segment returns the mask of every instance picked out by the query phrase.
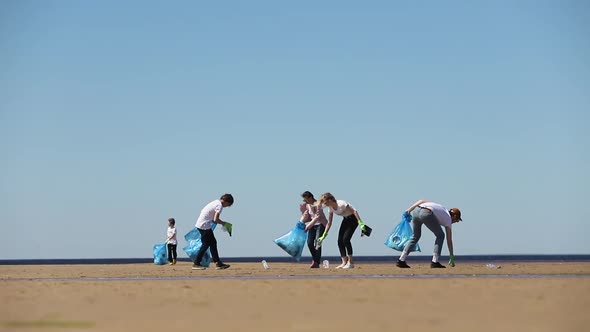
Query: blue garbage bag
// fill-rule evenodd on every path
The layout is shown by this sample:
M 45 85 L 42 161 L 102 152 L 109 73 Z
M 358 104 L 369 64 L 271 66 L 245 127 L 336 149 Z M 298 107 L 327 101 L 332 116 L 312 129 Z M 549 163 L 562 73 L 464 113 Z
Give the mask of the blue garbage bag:
M 153 247 L 154 264 L 159 265 L 163 265 L 167 263 L 167 248 L 166 243 L 162 243 L 164 244 L 155 244 Z
M 410 240 L 413 235 L 413 231 L 410 223 L 413 217 L 407 212 L 403 214 L 402 219 L 389 236 L 385 241 L 384 244 L 388 247 L 401 252 L 404 250 L 406 243 Z M 421 251 L 419 244 L 416 244 L 414 248 L 410 250 L 410 252 L 417 251 Z
M 305 224 L 302 222 L 298 222 L 294 228 L 290 231 L 284 235 L 274 240 L 277 245 L 298 261 L 300 261 L 303 250 L 307 239 L 307 235 L 305 231 Z
M 201 235 L 197 228 L 195 227 L 184 236 L 185 240 L 187 241 L 187 245 L 183 249 L 189 258 L 193 261 L 195 260 L 199 250 L 202 246 Z M 201 266 L 208 267 L 210 264 L 212 259 L 210 249 L 207 249 L 201 261 Z M 214 230 L 217 224 L 213 222 L 211 229 Z

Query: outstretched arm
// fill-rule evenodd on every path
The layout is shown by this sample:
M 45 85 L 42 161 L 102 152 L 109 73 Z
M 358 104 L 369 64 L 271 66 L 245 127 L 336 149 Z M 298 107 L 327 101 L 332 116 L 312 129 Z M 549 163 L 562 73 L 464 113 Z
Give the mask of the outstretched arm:
M 357 210 L 351 206 L 349 205 L 347 208 L 348 212 L 354 214 L 354 216 L 358 219 L 356 220 L 361 221 L 360 215 L 359 214 Z
M 450 256 L 454 256 L 453 244 L 452 233 L 452 227 L 447 226 L 445 227 L 446 231 L 446 236 L 448 248 Z
M 213 219 L 213 222 L 217 223 L 215 224 L 220 224 L 221 226 L 225 225 L 226 222 L 222 221 L 220 218 L 220 211 L 216 211 Z
M 327 236 L 332 224 L 333 217 L 333 213 L 331 211 L 328 218 L 328 221 L 325 229 L 321 237 L 317 239 L 316 248 L 317 249 L 325 239 Z
M 347 208 L 348 212 L 353 214 L 356 218 L 359 226 L 360 226 L 361 230 L 364 231 L 366 230 L 366 226 L 362 220 L 357 210 L 351 206 L 349 205 Z
M 450 257 L 449 263 L 451 266 L 455 266 L 454 253 L 453 243 L 452 234 L 452 227 L 448 226 L 445 226 L 447 243 Z
M 331 227 L 333 218 L 333 212 L 330 212 L 328 218 L 328 220 L 325 231 L 324 233 L 327 234 Z

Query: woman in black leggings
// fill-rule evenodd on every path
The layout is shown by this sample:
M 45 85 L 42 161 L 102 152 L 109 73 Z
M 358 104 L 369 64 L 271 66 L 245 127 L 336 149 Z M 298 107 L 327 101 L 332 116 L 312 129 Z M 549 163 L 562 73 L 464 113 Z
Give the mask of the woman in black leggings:
M 357 210 L 347 202 L 343 200 L 336 200 L 334 196 L 329 193 L 324 193 L 319 201 L 319 204 L 327 206 L 330 210 L 328 218 L 328 222 L 324 234 L 317 240 L 321 243 L 326 237 L 331 226 L 334 214 L 336 214 L 343 217 L 338 236 L 338 246 L 342 260 L 342 264 L 336 267 L 338 269 L 347 269 L 354 268 L 353 261 L 353 250 L 351 242 L 351 239 L 358 225 L 362 229 L 366 228 L 360 217 Z

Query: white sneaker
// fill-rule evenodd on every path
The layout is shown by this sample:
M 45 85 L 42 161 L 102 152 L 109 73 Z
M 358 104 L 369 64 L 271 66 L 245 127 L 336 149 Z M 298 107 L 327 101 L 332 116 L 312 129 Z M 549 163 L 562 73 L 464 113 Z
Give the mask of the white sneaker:
M 348 263 L 346 265 L 341 268 L 344 269 L 352 269 L 354 268 L 354 264 Z
M 341 269 L 344 268 L 347 264 L 343 263 L 339 265 L 335 268 L 337 269 Z

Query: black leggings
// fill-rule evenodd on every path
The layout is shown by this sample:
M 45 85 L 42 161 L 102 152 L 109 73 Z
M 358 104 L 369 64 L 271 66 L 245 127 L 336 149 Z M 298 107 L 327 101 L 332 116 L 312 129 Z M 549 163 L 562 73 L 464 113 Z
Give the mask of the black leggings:
M 172 261 L 177 259 L 177 245 L 168 243 L 167 245 L 168 259 L 169 262 L 173 262 Z
M 206 250 L 210 248 L 213 263 L 220 263 L 217 246 L 217 242 L 212 229 L 203 230 L 198 228 L 201 235 L 201 239 L 202 245 L 198 253 L 194 262 L 195 264 L 200 265 L 202 259 L 206 251 Z
M 351 215 L 343 218 L 339 231 L 338 240 L 338 246 L 340 253 L 341 257 L 346 257 L 348 252 L 348 256 L 353 256 L 353 250 L 351 242 L 351 239 L 355 231 L 358 226 L 358 221 L 355 215 Z

